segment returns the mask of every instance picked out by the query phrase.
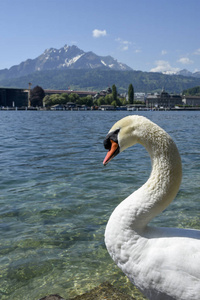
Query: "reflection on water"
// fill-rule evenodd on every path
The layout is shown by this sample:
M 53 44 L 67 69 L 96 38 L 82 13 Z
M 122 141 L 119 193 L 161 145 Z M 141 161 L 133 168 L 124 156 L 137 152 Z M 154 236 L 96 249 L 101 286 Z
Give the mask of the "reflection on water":
M 137 145 L 116 157 L 108 167 L 103 167 L 102 163 L 105 153 L 102 143 L 106 134 L 114 122 L 131 112 L 13 112 L 0 112 L 1 140 L 0 207 L 1 253 L 0 264 L 1 268 L 0 287 L 0 293 L 1 299 L 37 299 L 47 294 L 58 293 L 67 299 L 90 289 L 105 281 L 109 281 L 131 295 L 134 291 L 133 286 L 113 263 L 106 250 L 103 237 L 106 223 L 113 209 L 126 197 L 145 182 L 150 173 L 150 160 L 147 153 L 141 146 Z M 155 226 L 170 226 L 194 228 L 200 229 L 199 219 L 200 204 L 199 200 L 200 188 L 200 142 L 198 137 L 200 112 L 143 112 L 143 114 L 164 128 L 174 139 L 179 149 L 182 158 L 183 168 L 183 180 L 179 194 L 169 208 L 152 222 Z M 142 299 L 140 295 L 136 299 Z

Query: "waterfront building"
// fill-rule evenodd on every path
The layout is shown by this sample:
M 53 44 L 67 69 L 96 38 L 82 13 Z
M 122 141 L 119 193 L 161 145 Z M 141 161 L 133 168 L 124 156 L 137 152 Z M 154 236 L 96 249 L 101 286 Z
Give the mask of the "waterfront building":
M 183 99 L 183 104 L 188 106 L 197 107 L 195 106 L 200 106 L 200 96 L 185 96 L 184 94 Z
M 17 88 L 0 88 L 0 107 L 17 107 L 28 106 L 28 90 L 21 89 Z
M 76 94 L 80 97 L 92 96 L 93 98 L 96 94 L 96 92 L 90 91 L 82 91 L 66 90 L 56 90 L 44 89 L 45 95 L 61 94 L 68 94 L 68 95 L 72 94 Z
M 101 105 L 99 108 L 99 110 L 106 111 L 111 110 L 115 110 L 115 107 L 112 105 Z
M 159 108 L 170 109 L 176 107 L 174 106 L 182 105 L 182 97 L 179 95 L 170 94 L 168 93 L 164 90 L 162 90 L 161 94 L 155 93 L 157 94 L 148 94 L 146 98 L 146 107 L 153 108 Z
M 136 92 L 135 94 L 134 92 L 134 101 L 146 102 L 145 101 L 145 93 L 140 92 Z
M 106 90 L 103 90 L 99 92 L 96 92 L 94 96 L 93 95 L 93 99 L 97 99 L 101 97 L 105 97 L 107 95 L 112 94 L 112 90 L 109 86 Z

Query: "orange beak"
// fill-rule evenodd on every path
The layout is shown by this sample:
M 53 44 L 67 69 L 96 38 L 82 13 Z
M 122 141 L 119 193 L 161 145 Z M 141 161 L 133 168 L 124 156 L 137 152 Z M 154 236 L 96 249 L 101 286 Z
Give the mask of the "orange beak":
M 111 144 L 111 147 L 106 156 L 103 162 L 103 165 L 105 165 L 113 158 L 119 153 L 119 147 L 118 143 L 117 143 L 112 140 L 110 140 Z

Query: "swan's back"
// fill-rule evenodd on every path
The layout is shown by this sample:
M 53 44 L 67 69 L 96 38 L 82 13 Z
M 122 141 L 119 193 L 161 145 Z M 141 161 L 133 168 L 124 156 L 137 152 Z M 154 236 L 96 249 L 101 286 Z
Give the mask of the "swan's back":
M 200 293 L 200 268 L 199 264 L 200 260 L 200 231 L 192 230 L 187 230 L 172 228 L 154 228 L 148 227 L 143 236 L 140 237 L 137 242 L 137 249 L 141 248 L 141 254 L 134 260 L 135 244 L 132 248 L 129 254 L 130 258 L 126 266 L 120 266 L 126 275 L 128 269 L 130 274 L 127 274 L 130 280 L 138 286 L 149 299 L 162 299 L 198 300 Z

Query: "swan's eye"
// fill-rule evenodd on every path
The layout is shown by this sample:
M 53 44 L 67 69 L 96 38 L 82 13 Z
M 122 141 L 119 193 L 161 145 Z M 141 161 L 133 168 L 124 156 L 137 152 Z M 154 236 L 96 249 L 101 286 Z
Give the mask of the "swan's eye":
M 110 138 L 106 138 L 104 141 L 104 148 L 110 150 L 111 148 L 111 143 Z
M 109 133 L 106 137 L 104 141 L 104 145 L 105 149 L 106 149 L 110 150 L 111 148 L 111 141 L 109 140 L 112 140 L 117 143 L 118 143 L 118 134 L 120 130 L 121 129 L 118 129 L 113 132 Z

